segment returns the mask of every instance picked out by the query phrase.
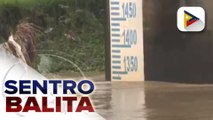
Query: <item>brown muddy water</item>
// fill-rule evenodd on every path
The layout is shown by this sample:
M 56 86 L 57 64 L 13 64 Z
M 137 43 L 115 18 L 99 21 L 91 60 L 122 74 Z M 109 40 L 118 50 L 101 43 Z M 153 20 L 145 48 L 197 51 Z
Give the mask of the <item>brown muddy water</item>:
M 152 82 L 126 82 L 128 83 L 122 82 L 96 82 L 96 92 L 92 96 L 93 102 L 96 108 L 96 111 L 103 116 L 107 120 L 213 120 L 213 85 L 194 85 L 170 83 Z

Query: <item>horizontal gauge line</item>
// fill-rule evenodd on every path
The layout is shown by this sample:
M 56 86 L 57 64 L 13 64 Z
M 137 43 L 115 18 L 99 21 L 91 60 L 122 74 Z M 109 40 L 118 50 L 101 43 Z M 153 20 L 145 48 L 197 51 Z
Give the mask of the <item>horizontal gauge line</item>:
M 113 69 L 121 69 L 121 66 L 112 66 Z
M 118 7 L 111 7 L 111 10 L 120 10 L 120 8 Z
M 131 48 L 131 46 L 129 45 L 119 45 L 113 44 L 112 47 L 115 48 Z
M 111 18 L 112 21 L 126 21 L 126 18 Z
M 111 5 L 119 5 L 119 2 L 117 1 L 113 1 L 112 0 Z
M 111 55 L 113 56 L 111 57 L 116 59 L 117 58 L 118 59 L 122 57 L 119 55 Z
M 120 25 L 120 23 L 111 23 L 111 26 L 115 27 L 119 27 Z
M 112 39 L 112 42 L 120 42 L 120 39 Z
M 112 33 L 112 37 L 120 37 L 122 35 L 118 34 Z
M 120 28 L 112 28 L 111 30 L 114 32 L 120 32 Z
M 120 53 L 122 51 L 118 50 L 112 50 L 112 53 Z
M 115 64 L 121 64 L 121 61 L 115 60 L 113 60 L 112 63 Z
M 111 15 L 115 16 L 119 16 L 121 14 L 118 12 L 111 12 Z
M 113 76 L 112 79 L 117 80 L 121 80 L 121 77 L 119 76 Z
M 113 74 L 128 74 L 128 72 L 124 71 L 113 71 Z

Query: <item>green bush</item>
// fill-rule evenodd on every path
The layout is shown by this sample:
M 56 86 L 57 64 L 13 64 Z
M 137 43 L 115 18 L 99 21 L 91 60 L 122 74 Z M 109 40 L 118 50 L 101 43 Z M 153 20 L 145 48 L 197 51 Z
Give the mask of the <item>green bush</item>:
M 40 65 L 40 71 L 42 71 L 41 65 L 46 63 L 42 60 L 47 59 L 51 61 L 47 67 L 49 72 L 74 71 L 78 71 L 77 67 L 65 60 L 69 60 L 76 64 L 81 69 L 85 71 L 104 71 L 104 35 L 104 22 L 105 24 L 104 15 L 104 6 L 105 4 L 103 0 L 0 0 L 0 43 L 6 40 L 11 32 L 19 22 L 21 20 L 26 19 L 42 27 L 45 34 L 38 40 L 38 53 L 37 64 Z M 41 56 L 47 56 L 42 59 Z

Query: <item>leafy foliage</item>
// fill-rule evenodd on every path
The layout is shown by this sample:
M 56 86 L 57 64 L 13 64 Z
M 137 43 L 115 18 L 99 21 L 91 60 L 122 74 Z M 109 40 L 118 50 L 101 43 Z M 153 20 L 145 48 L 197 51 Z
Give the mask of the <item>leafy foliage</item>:
M 105 40 L 104 25 L 105 21 L 104 16 L 105 12 L 104 8 L 105 4 L 104 0 L 8 0 L 0 0 L 0 42 L 5 41 L 18 23 L 23 20 L 27 20 L 36 24 L 37 25 L 42 27 L 45 34 L 37 41 L 38 51 L 38 60 L 36 61 L 39 67 L 37 68 L 41 68 L 42 64 L 50 64 L 48 66 L 49 72 L 73 71 L 77 71 L 78 69 L 76 65 L 81 69 L 85 71 L 100 71 L 104 70 L 104 38 Z M 45 57 L 45 62 L 41 60 Z

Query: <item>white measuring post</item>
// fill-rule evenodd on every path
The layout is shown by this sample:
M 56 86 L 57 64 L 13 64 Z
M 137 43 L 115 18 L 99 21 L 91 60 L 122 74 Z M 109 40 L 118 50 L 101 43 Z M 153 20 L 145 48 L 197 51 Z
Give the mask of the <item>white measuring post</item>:
M 143 19 L 142 0 L 110 0 L 109 4 L 110 16 L 110 27 L 111 59 L 111 80 L 114 81 L 144 81 L 144 61 L 143 40 Z

